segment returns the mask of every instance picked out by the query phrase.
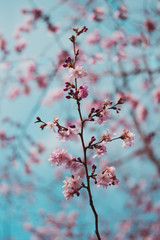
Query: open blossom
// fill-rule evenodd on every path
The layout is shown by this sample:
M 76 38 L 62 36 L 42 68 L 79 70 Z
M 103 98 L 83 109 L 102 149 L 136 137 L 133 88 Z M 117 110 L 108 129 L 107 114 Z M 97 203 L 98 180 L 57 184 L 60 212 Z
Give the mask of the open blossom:
M 83 177 L 85 172 L 84 171 L 83 164 L 79 162 L 78 163 L 74 157 L 70 154 L 68 154 L 66 149 L 61 149 L 55 148 L 51 153 L 48 159 L 52 166 L 56 165 L 57 166 L 64 164 L 66 169 L 69 169 L 72 173 L 77 175 Z
M 50 129 L 48 130 L 55 132 L 55 128 L 54 130 L 55 124 L 52 122 L 47 122 L 47 126 L 46 127 Z
M 121 136 L 120 137 L 123 141 L 123 145 L 122 145 L 125 149 L 127 145 L 130 146 L 134 145 L 133 144 L 133 142 L 135 134 L 131 132 L 128 130 L 124 130 Z
M 84 84 L 83 85 L 79 87 L 78 91 L 79 93 L 78 92 L 78 97 L 85 98 L 88 96 L 88 89 L 87 91 L 88 87 L 88 86 Z
M 110 110 L 108 109 L 107 109 L 103 110 L 103 111 L 97 119 L 97 123 L 101 125 L 103 125 L 105 121 L 106 122 L 110 117 Z
M 105 145 L 103 144 L 102 144 L 100 145 L 96 148 L 96 152 L 93 157 L 94 159 L 97 155 L 97 157 L 101 157 L 103 155 L 105 155 L 103 154 L 107 152 L 106 149 Z
M 62 141 L 70 140 L 74 140 L 77 136 L 77 135 L 79 132 L 77 128 L 75 128 L 69 127 L 68 130 L 58 130 L 58 138 Z
M 70 158 L 74 158 L 72 156 L 68 154 L 66 149 L 61 149 L 57 148 L 55 149 L 51 152 L 49 157 L 48 160 L 50 162 L 51 166 L 57 165 L 56 166 L 62 165 L 62 164 L 67 162 Z
M 113 167 L 106 167 L 106 169 L 104 171 L 97 174 L 97 187 L 100 187 L 101 185 L 106 188 L 110 185 L 117 185 L 119 182 L 120 181 L 116 178 L 115 173 L 115 168 Z
M 47 126 L 46 127 L 50 129 L 48 130 L 55 132 L 55 125 L 56 127 L 59 119 L 59 116 L 55 116 L 53 121 L 51 122 L 47 122 Z
M 88 75 L 86 71 L 86 70 L 83 69 L 82 66 L 77 66 L 74 68 L 70 68 L 69 70 L 71 79 L 72 78 L 78 78 L 76 79 L 86 77 Z
M 76 195 L 77 193 L 77 197 L 79 194 L 78 192 L 81 186 L 82 182 L 82 178 L 79 176 L 73 176 L 71 177 L 66 177 L 66 180 L 63 181 L 64 185 L 65 184 L 62 188 L 65 190 L 63 192 L 66 199 L 67 200 L 68 200 L 72 197 L 73 198 L 75 193 Z
M 83 164 L 75 161 L 75 158 L 71 158 L 69 159 L 68 159 L 65 165 L 65 168 L 69 168 L 71 172 L 71 173 L 75 174 L 79 176 L 83 176 L 84 174 L 82 173 L 84 173 L 83 169 L 84 171 Z
M 102 139 L 106 142 L 106 141 L 110 141 L 111 139 L 115 134 L 111 134 L 107 128 L 106 132 L 107 133 L 102 135 Z

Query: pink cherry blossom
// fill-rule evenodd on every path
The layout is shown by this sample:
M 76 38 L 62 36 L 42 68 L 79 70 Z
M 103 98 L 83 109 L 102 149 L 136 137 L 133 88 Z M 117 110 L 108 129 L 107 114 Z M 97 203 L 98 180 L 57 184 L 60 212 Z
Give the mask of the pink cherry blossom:
M 97 174 L 97 187 L 100 187 L 101 185 L 106 188 L 110 185 L 117 185 L 119 182 L 120 181 L 116 178 L 115 173 L 115 168 L 113 167 L 106 167 L 106 169 L 104 171 Z
M 57 165 L 56 166 L 62 165 L 62 164 L 67 162 L 71 157 L 72 159 L 72 156 L 67 153 L 67 149 L 61 149 L 57 148 L 55 149 L 51 152 L 49 157 L 48 160 L 50 162 L 51 166 Z
M 82 183 L 82 178 L 79 176 L 73 176 L 71 177 L 66 177 L 66 180 L 63 181 L 64 185 L 65 184 L 62 188 L 64 189 L 63 193 L 66 199 L 66 200 L 70 200 L 69 199 L 74 197 L 74 194 L 77 194 L 78 196 L 78 192 Z
M 86 71 L 86 70 L 83 69 L 82 66 L 77 66 L 74 68 L 69 68 L 70 77 L 72 78 L 76 78 L 79 79 L 80 77 L 80 79 L 87 76 L 88 75 Z
M 106 142 L 111 140 L 111 136 L 112 138 L 115 134 L 110 133 L 109 130 L 110 129 L 107 129 L 105 134 L 102 135 L 102 139 Z
M 122 144 L 123 148 L 126 148 L 126 146 L 132 146 L 133 144 L 135 134 L 131 132 L 129 131 L 131 130 L 124 130 L 121 136 L 120 137 L 123 141 L 123 146 Z
M 88 96 L 88 86 L 85 84 L 83 84 L 83 85 L 79 87 L 78 91 L 79 93 L 78 92 L 78 97 L 85 98 Z
M 47 122 L 47 124 L 46 128 L 49 128 L 50 131 L 56 132 L 55 129 L 55 124 L 52 122 Z
M 46 128 L 49 128 L 50 131 L 56 132 L 55 129 L 55 125 L 56 127 L 59 119 L 59 116 L 55 116 L 53 121 L 51 122 L 47 122 L 47 124 Z
M 103 154 L 104 156 L 104 153 L 108 152 L 106 150 L 106 146 L 103 144 L 99 145 L 96 149 L 96 152 L 93 157 L 93 158 L 98 157 L 100 158 Z
M 58 130 L 58 132 L 56 133 L 58 133 L 57 137 L 62 141 L 73 140 L 77 137 L 77 135 L 79 132 L 77 128 L 74 128 L 68 127 L 68 130 Z
M 96 122 L 100 125 L 101 125 L 105 124 L 103 123 L 109 120 L 110 116 L 110 110 L 108 109 L 106 109 L 102 111 L 99 117 L 98 117 Z

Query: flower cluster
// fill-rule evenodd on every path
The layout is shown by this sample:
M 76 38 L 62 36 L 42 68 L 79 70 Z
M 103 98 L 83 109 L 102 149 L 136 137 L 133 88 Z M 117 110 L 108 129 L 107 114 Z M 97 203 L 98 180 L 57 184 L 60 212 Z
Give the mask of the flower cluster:
M 81 189 L 82 179 L 80 176 L 76 176 L 72 175 L 71 177 L 66 177 L 66 180 L 63 181 L 64 185 L 65 184 L 62 188 L 65 190 L 63 192 L 66 199 L 66 200 L 70 200 L 69 199 L 74 197 L 74 195 L 75 193 L 78 197 L 79 195 L 79 190 Z
M 48 159 L 51 165 L 52 166 L 56 165 L 57 166 L 62 165 L 63 163 L 67 163 L 66 162 L 71 160 L 72 158 L 72 156 L 68 154 L 67 155 L 67 150 L 65 149 L 59 149 L 57 148 L 53 150 L 50 154 L 49 159 Z
M 84 173 L 83 164 L 80 158 L 77 159 L 72 156 L 72 155 L 67 153 L 67 149 L 62 149 L 56 148 L 51 152 L 49 157 L 48 160 L 50 162 L 51 166 L 55 166 L 53 165 L 59 166 L 63 164 L 64 164 L 66 169 L 68 169 L 73 173 L 79 176 L 83 177 Z
M 115 168 L 113 167 L 106 167 L 106 169 L 104 171 L 97 174 L 97 180 L 96 178 L 97 187 L 98 187 L 102 186 L 106 188 L 111 185 L 117 185 L 119 184 L 119 180 L 116 178 L 115 173 Z
M 44 122 L 38 116 L 36 122 L 43 123 L 40 127 L 42 130 L 46 127 L 52 131 L 57 132 L 59 140 L 71 140 L 75 138 L 75 136 L 80 137 L 83 156 L 76 158 L 67 153 L 67 149 L 63 148 L 63 149 L 56 148 L 51 152 L 48 160 L 52 166 L 58 166 L 63 164 L 65 168 L 70 170 L 72 175 L 64 180 L 63 192 L 66 199 L 68 200 L 76 195 L 79 196 L 82 188 L 87 189 L 90 205 L 95 215 L 96 211 L 93 204 L 91 189 L 91 179 L 98 187 L 102 186 L 106 188 L 111 185 L 118 185 L 119 181 L 116 177 L 114 167 L 106 167 L 103 171 L 96 173 L 97 165 L 93 164 L 91 169 L 90 165 L 96 160 L 95 157 L 101 158 L 107 151 L 105 144 L 114 140 L 121 139 L 123 140 L 123 147 L 130 146 L 133 144 L 134 134 L 128 130 L 124 130 L 122 134 L 119 137 L 113 138 L 114 134 L 110 133 L 107 128 L 107 132 L 102 135 L 100 140 L 96 142 L 96 139 L 93 135 L 87 145 L 84 139 L 84 130 L 86 126 L 86 122 L 94 121 L 100 125 L 104 125 L 109 119 L 111 114 L 111 110 L 114 110 L 118 115 L 124 102 L 124 98 L 120 97 L 115 105 L 112 101 L 106 99 L 97 106 L 91 106 L 88 116 L 84 118 L 81 109 L 81 100 L 88 97 L 88 87 L 86 82 L 80 84 L 80 79 L 84 78 L 88 75 L 82 66 L 76 64 L 79 53 L 79 49 L 76 49 L 76 40 L 79 35 L 87 31 L 85 25 L 82 29 L 74 28 L 73 29 L 76 35 L 72 35 L 69 39 L 73 45 L 74 58 L 73 59 L 69 56 L 66 57 L 63 64 L 63 67 L 68 68 L 71 80 L 66 81 L 63 91 L 67 93 L 66 99 L 73 99 L 77 105 L 77 109 L 79 116 L 79 131 L 74 124 L 67 126 L 62 126 L 59 122 L 59 116 L 55 117 L 52 122 Z M 123 18 L 123 14 L 127 14 L 127 11 L 124 7 L 120 9 L 122 16 L 119 18 Z M 95 218 L 96 232 L 98 239 L 100 239 L 98 231 L 98 223 Z M 92 151 L 92 159 L 88 159 L 88 150 Z M 85 174 L 86 181 L 82 182 Z M 119 36 L 120 37 L 123 41 L 123 36 Z
M 55 116 L 53 121 L 52 122 L 48 122 L 46 123 L 43 121 L 38 117 L 37 116 L 37 121 L 34 122 L 37 123 L 39 122 L 44 123 L 39 127 L 43 130 L 46 127 L 47 128 L 51 131 L 55 132 L 57 133 L 57 137 L 61 140 L 63 141 L 70 140 L 74 140 L 77 136 L 79 132 L 75 125 L 70 125 L 67 127 L 65 127 L 59 124 L 59 116 Z M 55 127 L 57 127 L 57 132 L 56 132 Z
M 125 149 L 127 145 L 130 146 L 132 146 L 134 139 L 135 134 L 131 132 L 129 131 L 131 130 L 124 130 L 121 136 L 120 137 L 123 141 L 123 145 L 122 145 Z
M 79 79 L 86 77 L 87 75 L 86 69 L 85 71 L 82 66 L 76 66 L 75 68 L 70 68 L 69 70 L 71 80 L 72 79 L 76 79 L 74 78 Z

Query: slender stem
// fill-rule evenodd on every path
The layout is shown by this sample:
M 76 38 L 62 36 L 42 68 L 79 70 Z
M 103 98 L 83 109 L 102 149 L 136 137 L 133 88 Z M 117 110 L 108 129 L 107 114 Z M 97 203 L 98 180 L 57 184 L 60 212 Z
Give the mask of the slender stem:
M 106 142 L 111 142 L 115 140 L 121 139 L 121 137 L 115 137 L 117 138 L 107 139 L 103 139 L 95 143 L 89 145 L 85 148 L 87 149 L 91 147 L 93 147 L 103 142 L 104 140 L 104 142 L 108 141 Z
M 79 116 L 81 121 L 81 131 L 80 136 L 83 150 L 84 156 L 84 164 L 86 176 L 87 182 L 87 189 L 89 197 L 89 200 L 90 206 L 94 214 L 95 218 L 95 232 L 97 236 L 97 239 L 100 240 L 101 240 L 100 233 L 99 235 L 98 222 L 98 215 L 94 206 L 92 196 L 90 184 L 90 178 L 88 173 L 87 158 L 87 153 L 86 155 L 87 148 L 85 146 L 83 134 L 84 126 L 84 122 L 82 116 L 80 107 L 80 103 L 77 98 L 77 103 Z
M 87 147 L 85 146 L 83 133 L 85 120 L 83 120 L 82 113 L 81 114 L 80 102 L 78 98 L 77 98 L 76 102 L 77 102 L 78 111 L 81 122 L 81 132 L 79 133 L 81 140 L 84 156 L 84 164 L 86 177 L 87 183 L 86 190 L 87 188 L 89 199 L 89 203 L 94 215 L 95 219 L 95 232 L 98 240 L 101 240 L 100 233 L 99 235 L 98 222 L 98 215 L 94 206 L 92 196 L 90 182 L 90 178 L 88 172 L 87 160 L 87 156 L 86 151 L 87 151 Z M 75 41 L 73 43 L 74 59 L 74 63 L 73 65 L 75 69 L 76 60 L 77 60 L 76 50 Z M 77 80 L 75 77 L 75 89 L 77 92 Z M 76 41 L 76 38 L 75 39 Z

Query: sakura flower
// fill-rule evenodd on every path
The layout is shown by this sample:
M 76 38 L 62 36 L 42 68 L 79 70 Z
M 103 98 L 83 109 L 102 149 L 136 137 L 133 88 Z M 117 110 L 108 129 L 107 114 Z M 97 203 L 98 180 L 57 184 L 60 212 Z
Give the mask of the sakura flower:
M 48 130 L 55 132 L 55 128 L 54 130 L 55 124 L 52 122 L 47 122 L 47 126 L 46 127 L 50 129 Z
M 47 122 L 47 126 L 46 127 L 50 129 L 48 130 L 55 132 L 55 131 L 54 127 L 57 126 L 58 120 L 59 120 L 59 116 L 55 116 L 53 121 L 51 122 Z
M 106 168 L 101 174 L 101 172 L 97 174 L 97 187 L 101 187 L 99 186 L 101 185 L 106 188 L 110 185 L 118 185 L 119 181 L 116 177 L 115 174 L 115 168 L 113 167 L 106 167 Z
M 88 96 L 88 89 L 87 91 L 88 87 L 88 85 L 87 87 L 84 83 L 83 85 L 79 87 L 78 91 L 79 93 L 78 92 L 78 97 L 85 98 Z
M 62 141 L 70 140 L 74 140 L 76 137 L 78 133 L 79 132 L 77 128 L 73 128 L 69 127 L 68 130 L 58 130 L 58 138 Z
M 127 145 L 130 146 L 134 145 L 133 144 L 133 142 L 135 134 L 131 132 L 128 130 L 124 130 L 121 136 L 120 137 L 123 141 L 123 145 L 122 145 L 125 149 Z
M 105 121 L 106 122 L 110 117 L 110 110 L 109 109 L 105 109 L 104 111 L 103 109 L 103 113 L 102 111 L 99 117 L 98 116 L 97 122 L 99 125 L 103 125 Z
M 79 192 L 78 192 L 81 186 L 82 182 L 82 178 L 79 176 L 73 176 L 72 174 L 72 177 L 66 177 L 66 180 L 63 181 L 64 185 L 65 184 L 62 188 L 65 190 L 63 192 L 66 199 L 67 200 L 68 200 L 72 197 L 73 199 L 74 195 L 74 194 L 78 194 L 76 195 L 79 196 Z
M 98 173 L 97 178 L 97 187 L 100 187 L 101 184 L 102 186 L 107 188 L 109 184 L 110 186 L 111 184 L 110 174 L 106 172 L 107 173 Z
M 83 69 L 82 66 L 77 66 L 74 68 L 70 68 L 69 70 L 71 79 L 72 78 L 78 78 L 76 79 L 86 77 L 88 75 L 86 71 L 86 70 Z
M 111 134 L 107 128 L 106 132 L 107 133 L 102 135 L 102 138 L 104 141 L 108 140 L 106 141 L 110 141 L 112 136 L 116 135 L 115 134 Z
M 69 168 L 72 174 L 75 174 L 81 177 L 83 177 L 85 173 L 84 168 L 82 164 L 83 163 L 76 162 L 73 157 L 73 159 L 70 158 L 66 163 L 66 168 Z
M 72 159 L 72 156 L 68 154 L 66 149 L 61 149 L 57 148 L 55 149 L 51 152 L 49 157 L 48 160 L 50 162 L 51 166 L 57 165 L 56 166 L 62 165 L 62 164 L 67 162 L 71 157 Z
M 97 155 L 97 157 L 101 157 L 103 155 L 105 155 L 103 154 L 107 152 L 106 149 L 105 145 L 103 144 L 102 144 L 100 145 L 96 148 L 96 153 L 93 157 L 94 159 Z

